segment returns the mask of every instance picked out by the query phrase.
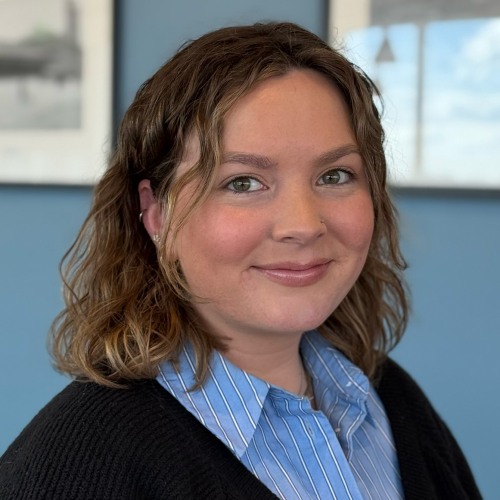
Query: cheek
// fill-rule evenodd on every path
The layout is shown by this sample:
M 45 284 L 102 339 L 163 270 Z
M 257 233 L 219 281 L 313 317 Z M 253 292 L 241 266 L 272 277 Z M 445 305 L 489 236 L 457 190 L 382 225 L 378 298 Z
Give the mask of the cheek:
M 191 274 L 187 268 L 203 268 L 207 271 L 217 268 L 229 265 L 238 264 L 244 266 L 251 257 L 253 251 L 265 237 L 265 231 L 258 219 L 254 217 L 248 217 L 234 210 L 225 210 L 221 207 L 206 204 L 192 216 L 178 234 L 177 254 L 186 275 Z
M 367 253 L 372 239 L 374 227 L 374 215 L 372 202 L 370 196 L 364 196 L 344 208 L 343 215 L 335 219 L 340 222 L 337 225 L 339 236 L 347 248 L 365 254 Z

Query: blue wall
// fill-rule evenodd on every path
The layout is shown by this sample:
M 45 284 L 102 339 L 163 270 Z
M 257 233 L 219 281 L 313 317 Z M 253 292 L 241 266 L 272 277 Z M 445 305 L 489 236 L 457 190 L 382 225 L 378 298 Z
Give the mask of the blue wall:
M 411 266 L 407 274 L 413 290 L 414 312 L 407 335 L 393 354 L 417 379 L 449 424 L 467 455 L 486 498 L 499 498 L 496 477 L 500 460 L 500 432 L 497 425 L 500 420 L 499 384 L 500 318 L 500 193 L 461 193 L 402 191 L 395 194 L 401 214 L 404 249 Z M 4 450 L 40 407 L 67 383 L 67 379 L 53 372 L 45 348 L 46 333 L 53 318 L 61 307 L 58 262 L 76 234 L 89 206 L 90 190 L 86 188 L 0 186 L 0 311 L 3 324 L 0 337 L 0 453 Z M 287 19 L 297 22 L 324 36 L 326 31 L 326 6 L 324 1 L 280 0 L 219 0 L 147 1 L 123 0 L 117 3 L 116 33 L 115 114 L 121 116 L 139 85 L 185 40 L 222 25 L 273 19 Z

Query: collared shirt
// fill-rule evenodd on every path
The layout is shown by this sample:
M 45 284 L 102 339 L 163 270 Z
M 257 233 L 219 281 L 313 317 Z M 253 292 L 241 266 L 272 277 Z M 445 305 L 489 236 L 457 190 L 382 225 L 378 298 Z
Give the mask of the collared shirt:
M 195 356 L 190 346 L 185 346 L 179 360 L 178 371 L 168 362 L 161 364 L 158 380 L 177 400 L 226 445 L 247 468 L 278 496 L 285 499 L 327 498 L 346 499 L 398 499 L 403 498 L 396 453 L 388 420 L 379 398 L 364 373 L 338 351 L 330 346 L 318 332 L 307 332 L 301 341 L 301 355 L 312 379 L 317 411 L 312 408 L 309 400 L 259 379 L 233 365 L 220 352 L 215 352 L 210 363 L 209 374 L 201 389 L 190 391 L 195 381 Z

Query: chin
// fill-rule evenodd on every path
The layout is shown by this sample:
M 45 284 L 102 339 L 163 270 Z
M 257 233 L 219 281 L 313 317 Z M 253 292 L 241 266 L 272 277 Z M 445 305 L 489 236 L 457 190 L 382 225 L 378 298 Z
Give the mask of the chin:
M 269 318 L 270 319 L 269 323 L 273 325 L 276 330 L 287 331 L 298 331 L 303 332 L 316 329 L 325 322 L 335 309 L 333 308 L 319 308 L 302 306 L 302 309 L 295 308 L 291 308 L 274 317 L 273 319 Z M 290 314 L 293 310 L 294 314 Z

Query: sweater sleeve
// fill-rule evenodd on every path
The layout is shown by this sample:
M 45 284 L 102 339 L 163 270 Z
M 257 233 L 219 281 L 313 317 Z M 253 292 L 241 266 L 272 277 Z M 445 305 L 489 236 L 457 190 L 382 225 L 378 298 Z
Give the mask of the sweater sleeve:
M 397 452 L 405 498 L 409 500 L 433 499 L 446 500 L 470 500 L 482 498 L 468 464 L 457 442 L 445 423 L 436 412 L 423 392 L 412 378 L 392 360 L 387 360 L 382 368 L 377 391 L 384 405 L 391 425 Z

